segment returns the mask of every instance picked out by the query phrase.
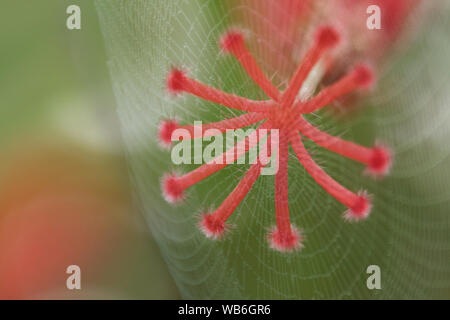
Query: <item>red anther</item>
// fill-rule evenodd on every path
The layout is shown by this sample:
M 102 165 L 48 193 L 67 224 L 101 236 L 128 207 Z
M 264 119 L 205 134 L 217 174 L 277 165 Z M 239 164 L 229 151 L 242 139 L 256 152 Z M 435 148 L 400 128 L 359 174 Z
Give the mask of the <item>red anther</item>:
M 344 214 L 344 218 L 349 221 L 357 221 L 366 219 L 369 215 L 372 208 L 371 200 L 370 199 L 365 191 L 361 191 L 355 199 L 353 203 L 349 208 Z
M 339 34 L 336 29 L 330 26 L 324 26 L 320 28 L 319 28 L 316 34 L 316 42 L 321 46 L 329 48 L 336 46 L 339 43 L 340 39 Z
M 227 52 L 230 52 L 234 50 L 237 46 L 245 44 L 244 43 L 244 37 L 242 33 L 240 31 L 236 30 L 229 30 L 229 31 L 225 33 L 222 37 L 220 41 L 220 45 L 223 50 Z
M 269 234 L 268 239 L 271 248 L 281 252 L 289 252 L 297 250 L 303 248 L 303 244 L 301 242 L 303 239 L 300 232 L 293 226 L 290 226 L 291 232 L 288 234 L 281 233 L 277 227 L 273 228 Z
M 220 220 L 216 219 L 214 215 L 207 213 L 202 216 L 200 222 L 199 221 L 199 226 L 201 230 L 205 235 L 206 237 L 217 240 L 223 237 L 227 228 L 227 227 L 223 221 L 218 221 Z
M 381 177 L 386 175 L 389 173 L 392 163 L 392 156 L 391 152 L 389 148 L 379 144 L 372 148 L 371 156 L 368 161 L 366 171 L 367 173 L 376 177 Z
M 371 87 L 374 81 L 374 75 L 372 69 L 367 65 L 359 65 L 357 66 L 356 66 L 353 72 L 355 81 L 360 87 L 365 88 Z
M 173 120 L 164 120 L 162 121 L 161 121 L 159 126 L 158 129 L 158 136 L 160 144 L 165 147 L 170 147 L 172 144 L 172 139 L 171 141 L 172 134 L 179 126 L 177 122 Z
M 167 77 L 167 87 L 171 93 L 175 94 L 179 93 L 184 90 L 184 85 L 186 78 L 185 72 L 175 68 L 170 71 Z
M 174 174 L 168 174 L 163 177 L 162 182 L 162 184 L 161 182 L 164 198 L 170 203 L 178 203 L 182 201 L 185 197 L 184 192 L 185 189 L 180 183 L 179 177 Z

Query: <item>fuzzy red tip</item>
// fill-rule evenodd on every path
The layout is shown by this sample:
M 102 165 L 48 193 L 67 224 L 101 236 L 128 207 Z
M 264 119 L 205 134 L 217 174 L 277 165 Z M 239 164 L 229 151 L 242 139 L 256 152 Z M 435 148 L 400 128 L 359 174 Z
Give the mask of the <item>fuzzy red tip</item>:
M 163 195 L 167 202 L 172 203 L 176 203 L 182 201 L 184 198 L 184 190 L 179 184 L 177 178 L 177 176 L 173 174 L 168 174 L 166 175 L 165 175 L 162 181 L 162 185 Z
M 299 249 L 303 248 L 303 244 L 300 242 L 303 238 L 300 232 L 293 226 L 291 226 L 291 232 L 289 235 L 283 234 L 276 227 L 271 230 L 268 237 L 269 242 L 271 248 L 281 252 L 290 252 Z
M 369 174 L 376 177 L 381 177 L 386 175 L 389 173 L 392 163 L 392 155 L 390 149 L 384 146 L 380 145 L 375 145 L 372 150 L 372 155 L 369 161 L 366 171 Z
M 239 31 L 235 30 L 232 30 L 228 31 L 222 36 L 220 41 L 220 45 L 223 50 L 227 52 L 231 51 L 236 45 L 244 42 L 244 38 L 243 34 Z
M 217 221 L 212 214 L 204 214 L 201 219 L 199 224 L 200 230 L 204 233 L 206 237 L 213 239 L 220 239 L 224 235 L 226 228 L 225 224 L 223 222 Z
M 356 66 L 353 72 L 355 81 L 360 87 L 364 88 L 368 88 L 372 86 L 374 82 L 374 74 L 371 68 L 367 65 L 362 64 L 357 66 Z
M 353 205 L 353 206 L 348 209 L 344 214 L 344 218 L 349 221 L 357 221 L 366 219 L 369 215 L 372 207 L 371 201 L 369 197 L 365 191 L 361 191 L 358 195 L 357 199 Z
M 165 120 L 161 121 L 159 126 L 158 129 L 158 136 L 160 144 L 165 147 L 170 147 L 172 143 L 172 133 L 178 128 L 178 124 L 176 121 L 172 120 Z
M 316 35 L 316 40 L 319 45 L 329 48 L 336 46 L 340 42 L 340 38 L 339 34 L 336 29 L 330 26 L 325 26 L 318 29 Z
M 186 77 L 185 72 L 178 69 L 174 68 L 169 73 L 167 77 L 167 87 L 169 91 L 175 94 L 180 92 L 184 90 L 183 85 Z

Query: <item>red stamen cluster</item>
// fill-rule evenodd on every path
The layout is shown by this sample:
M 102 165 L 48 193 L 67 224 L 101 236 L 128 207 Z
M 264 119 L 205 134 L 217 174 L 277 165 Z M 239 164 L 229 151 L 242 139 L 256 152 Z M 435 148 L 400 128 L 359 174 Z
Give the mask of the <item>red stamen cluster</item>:
M 339 43 L 339 34 L 332 27 L 323 27 L 318 30 L 313 44 L 296 70 L 286 90 L 281 92 L 269 81 L 245 46 L 243 35 L 237 31 L 230 31 L 223 36 L 220 41 L 223 51 L 230 53 L 237 59 L 249 75 L 271 99 L 260 101 L 251 100 L 215 89 L 188 77 L 183 71 L 174 68 L 167 76 L 167 88 L 174 93 L 186 92 L 201 98 L 232 108 L 248 112 L 240 116 L 205 125 L 208 128 L 214 128 L 224 132 L 228 129 L 234 129 L 246 127 L 264 120 L 259 129 L 279 130 L 279 168 L 275 178 L 275 192 L 276 224 L 269 236 L 269 241 L 272 248 L 281 251 L 289 251 L 302 247 L 300 232 L 290 224 L 288 198 L 288 171 L 287 167 L 289 143 L 301 163 L 314 180 L 332 196 L 348 208 L 344 215 L 347 220 L 361 220 L 369 215 L 372 203 L 364 190 L 356 194 L 344 187 L 333 179 L 313 160 L 302 143 L 302 136 L 308 138 L 327 149 L 366 165 L 369 173 L 378 176 L 388 174 L 392 157 L 388 149 L 380 145 L 369 148 L 335 137 L 321 131 L 309 123 L 302 115 L 322 108 L 341 96 L 361 88 L 366 88 L 372 84 L 374 76 L 370 68 L 365 65 L 356 66 L 351 72 L 306 102 L 298 100 L 297 95 L 305 80 L 312 69 L 327 52 Z M 231 193 L 215 211 L 203 215 L 199 225 L 206 236 L 215 239 L 221 238 L 226 230 L 226 221 L 251 189 L 265 164 L 258 162 L 251 166 L 247 173 Z M 167 175 L 163 178 L 162 187 L 165 198 L 172 203 L 182 200 L 186 189 L 225 167 L 225 161 L 218 163 L 213 160 L 184 175 Z M 193 126 L 189 125 L 181 126 L 171 120 L 165 120 L 160 124 L 159 139 L 165 145 L 170 145 L 172 132 L 177 128 L 183 128 L 193 132 Z M 254 146 L 245 139 L 219 157 L 225 157 L 230 152 L 234 160 Z

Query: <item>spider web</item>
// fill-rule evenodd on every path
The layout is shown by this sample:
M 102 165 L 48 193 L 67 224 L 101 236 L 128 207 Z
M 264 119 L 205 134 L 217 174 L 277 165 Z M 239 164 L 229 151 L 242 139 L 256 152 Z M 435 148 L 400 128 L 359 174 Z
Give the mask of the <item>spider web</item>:
M 169 268 L 184 298 L 333 299 L 358 298 L 450 298 L 450 292 L 450 187 L 450 139 L 449 42 L 450 18 L 449 2 L 435 13 L 431 22 L 423 26 L 418 38 L 382 72 L 377 88 L 365 102 L 361 113 L 351 119 L 339 120 L 328 112 L 320 112 L 308 119 L 328 132 L 365 145 L 372 145 L 375 137 L 389 144 L 395 152 L 395 165 L 391 175 L 380 182 L 362 176 L 362 166 L 307 142 L 306 146 L 316 160 L 335 179 L 351 190 L 368 189 L 374 197 L 374 208 L 369 220 L 359 223 L 345 223 L 341 216 L 345 208 L 321 189 L 303 169 L 291 152 L 289 163 L 289 199 L 292 223 L 302 229 L 306 239 L 304 249 L 297 253 L 284 254 L 271 250 L 266 243 L 267 229 L 275 225 L 274 190 L 274 176 L 262 176 L 229 220 L 235 226 L 223 241 L 217 242 L 206 239 L 197 229 L 197 215 L 220 204 L 243 176 L 248 166 L 231 165 L 191 188 L 186 201 L 177 207 L 167 204 L 161 196 L 160 177 L 173 168 L 169 152 L 159 147 L 156 137 L 158 123 L 162 118 L 177 117 L 184 125 L 200 119 L 204 122 L 218 121 L 236 114 L 226 108 L 189 96 L 171 98 L 165 90 L 165 75 L 172 65 L 186 67 L 192 77 L 223 90 L 254 99 L 263 98 L 261 93 L 233 58 L 220 54 L 216 40 L 230 25 L 245 25 L 245 20 L 235 21 L 236 11 L 249 18 L 258 18 L 262 26 L 269 28 L 275 27 L 250 7 L 230 1 L 132 0 L 96 0 L 97 7 L 109 57 L 109 65 L 135 196 L 158 243 Z M 366 268 L 373 264 L 381 267 L 382 290 L 368 290 Z M 267 50 L 274 50 L 268 42 L 249 31 L 249 46 L 257 59 Z M 278 86 L 287 80 L 270 66 L 261 64 Z M 288 68 L 292 65 L 292 57 L 280 51 L 280 68 Z M 193 165 L 177 168 L 185 172 L 194 169 Z

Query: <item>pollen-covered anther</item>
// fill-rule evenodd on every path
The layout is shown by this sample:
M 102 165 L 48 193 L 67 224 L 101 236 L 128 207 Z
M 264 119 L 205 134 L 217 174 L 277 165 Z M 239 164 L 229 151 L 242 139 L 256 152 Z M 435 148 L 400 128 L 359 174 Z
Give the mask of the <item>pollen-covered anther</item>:
M 392 154 L 389 148 L 385 146 L 377 144 L 372 149 L 372 153 L 370 158 L 365 172 L 370 175 L 377 177 L 382 177 L 389 174 L 392 163 Z
M 353 205 L 344 213 L 344 218 L 349 221 L 357 221 L 366 219 L 369 215 L 371 211 L 372 207 L 372 205 L 371 200 L 366 191 L 360 191 L 357 196 L 355 200 Z
M 224 222 L 218 219 L 214 216 L 214 214 L 207 213 L 207 214 L 202 215 L 201 219 L 199 223 L 200 230 L 204 233 L 206 237 L 213 239 L 219 239 L 223 237 L 225 233 L 226 229 L 226 226 Z
M 373 84 L 375 80 L 374 72 L 373 71 L 369 66 L 364 64 L 360 64 L 354 68 L 353 73 L 354 81 L 362 88 L 370 88 Z
M 171 136 L 172 138 L 172 133 L 179 127 L 178 123 L 174 120 L 162 120 L 159 125 L 158 130 L 158 136 L 160 144 L 165 147 L 169 147 L 172 145 L 172 141 Z
M 338 31 L 334 28 L 330 26 L 323 26 L 317 30 L 316 36 L 316 40 L 319 45 L 324 47 L 329 48 L 336 46 L 339 42 L 340 41 L 340 37 Z
M 177 203 L 182 201 L 185 197 L 184 191 L 185 189 L 180 185 L 178 176 L 174 174 L 166 174 L 163 178 L 161 185 L 163 191 L 163 195 L 167 202 L 172 203 Z
M 229 30 L 221 37 L 220 41 L 220 45 L 223 51 L 228 52 L 229 52 L 236 48 L 236 47 L 244 44 L 244 36 L 241 31 L 235 30 Z
M 295 227 L 291 225 L 291 230 L 287 233 L 280 232 L 280 230 L 276 227 L 272 228 L 268 236 L 268 240 L 271 248 L 278 251 L 283 252 L 289 252 L 297 250 L 303 248 L 303 244 L 301 242 L 303 238 L 300 231 Z
M 185 72 L 179 69 L 175 68 L 169 72 L 166 83 L 168 89 L 171 93 L 176 94 L 182 92 L 184 89 L 184 85 L 186 81 L 186 76 Z

